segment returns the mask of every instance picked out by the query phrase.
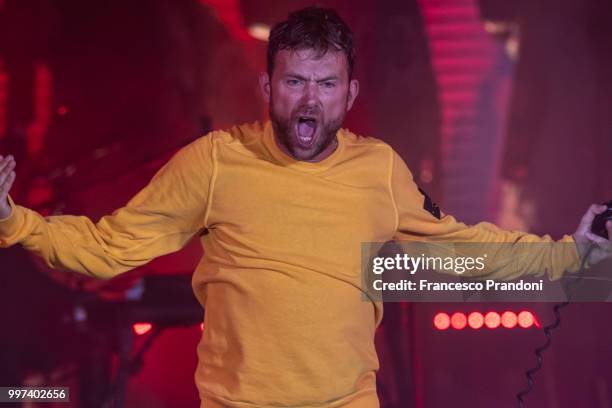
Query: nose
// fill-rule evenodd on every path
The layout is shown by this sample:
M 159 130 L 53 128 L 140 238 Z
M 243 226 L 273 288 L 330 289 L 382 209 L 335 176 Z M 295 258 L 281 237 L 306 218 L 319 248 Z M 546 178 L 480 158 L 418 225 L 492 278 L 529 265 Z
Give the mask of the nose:
M 307 81 L 304 88 L 304 99 L 307 105 L 312 106 L 317 105 L 319 100 L 319 96 L 318 91 L 319 93 L 318 84 L 314 81 Z

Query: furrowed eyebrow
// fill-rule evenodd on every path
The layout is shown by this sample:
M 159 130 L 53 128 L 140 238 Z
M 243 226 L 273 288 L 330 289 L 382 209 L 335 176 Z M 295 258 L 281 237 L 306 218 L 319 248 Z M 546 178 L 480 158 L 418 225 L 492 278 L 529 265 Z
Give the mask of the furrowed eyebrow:
M 288 73 L 284 75 L 286 76 L 284 77 L 288 78 L 292 78 L 301 80 L 305 81 L 308 79 L 298 74 L 292 73 Z
M 309 79 L 299 74 L 295 73 L 286 73 L 285 77 L 297 79 L 305 81 L 308 81 Z M 337 80 L 340 78 L 336 75 L 333 75 L 319 79 L 315 80 L 318 82 L 323 82 L 333 80 Z
M 336 75 L 331 75 L 333 76 L 326 77 L 318 80 L 318 82 L 323 82 L 337 80 L 340 78 Z

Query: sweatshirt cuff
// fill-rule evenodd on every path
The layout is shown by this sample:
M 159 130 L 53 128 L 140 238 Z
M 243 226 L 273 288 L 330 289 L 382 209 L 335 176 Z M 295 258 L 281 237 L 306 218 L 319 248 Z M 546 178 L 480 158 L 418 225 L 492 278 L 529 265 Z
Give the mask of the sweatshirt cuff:
M 571 235 L 564 235 L 558 242 L 562 244 L 556 247 L 561 253 L 557 258 L 560 262 L 557 269 L 560 273 L 556 276 L 552 276 L 550 280 L 555 280 L 560 278 L 567 273 L 575 273 L 579 271 L 581 264 L 581 258 L 577 243 Z
M 23 222 L 24 217 L 23 210 L 16 205 L 9 194 L 8 200 L 11 210 L 9 216 L 0 220 L 0 247 L 7 247 L 16 242 L 16 236 L 20 226 Z

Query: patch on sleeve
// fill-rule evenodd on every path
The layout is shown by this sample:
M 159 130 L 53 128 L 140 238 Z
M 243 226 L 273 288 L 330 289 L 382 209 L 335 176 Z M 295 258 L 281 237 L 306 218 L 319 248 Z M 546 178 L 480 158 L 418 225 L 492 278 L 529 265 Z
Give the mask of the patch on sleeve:
M 430 213 L 435 217 L 438 219 L 441 219 L 441 215 L 440 208 L 436 205 L 438 204 L 434 203 L 424 190 L 419 187 L 418 188 L 419 192 L 424 195 L 424 199 L 423 208 Z

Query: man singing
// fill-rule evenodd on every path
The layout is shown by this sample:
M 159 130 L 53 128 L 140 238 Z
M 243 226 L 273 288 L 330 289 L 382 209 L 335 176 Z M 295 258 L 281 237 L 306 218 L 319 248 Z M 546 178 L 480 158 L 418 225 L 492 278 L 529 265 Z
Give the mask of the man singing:
M 270 122 L 240 125 L 224 131 L 213 131 L 181 149 L 126 206 L 94 223 L 84 216 L 42 216 L 13 202 L 8 193 L 15 180 L 15 162 L 10 155 L 0 161 L 0 246 L 5 247 L 18 243 L 44 259 L 48 265 L 107 279 L 144 264 L 158 256 L 177 251 L 197 233 L 205 252 L 192 278 L 195 295 L 205 309 L 205 329 L 198 347 L 199 362 L 195 376 L 203 407 L 378 407 L 375 376 L 379 365 L 374 345 L 375 330 L 382 318 L 382 302 L 363 301 L 360 274 L 360 243 L 393 240 L 464 242 L 552 242 L 551 238 L 501 230 L 489 223 L 468 226 L 439 211 L 417 188 L 406 165 L 390 146 L 377 139 L 358 136 L 341 127 L 358 94 L 359 82 L 352 77 L 355 54 L 352 31 L 333 10 L 311 7 L 293 13 L 271 30 L 267 54 L 267 72 L 260 74 L 260 87 L 269 106 Z M 538 270 L 548 270 L 550 279 L 558 279 L 579 257 L 576 245 L 560 245 L 547 257 L 537 257 Z M 563 236 L 561 243 L 608 242 L 588 231 L 594 216 L 605 208 L 593 204 L 572 236 Z

